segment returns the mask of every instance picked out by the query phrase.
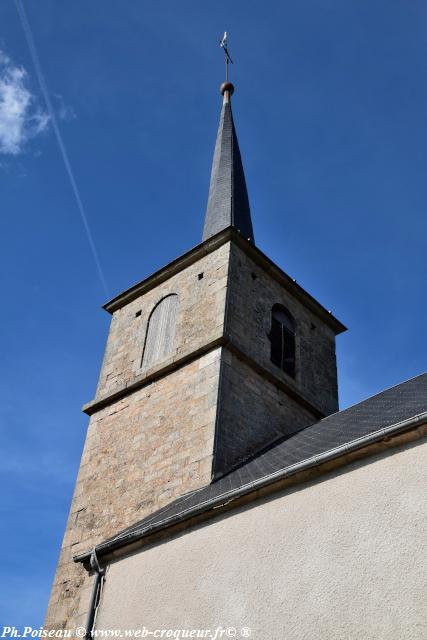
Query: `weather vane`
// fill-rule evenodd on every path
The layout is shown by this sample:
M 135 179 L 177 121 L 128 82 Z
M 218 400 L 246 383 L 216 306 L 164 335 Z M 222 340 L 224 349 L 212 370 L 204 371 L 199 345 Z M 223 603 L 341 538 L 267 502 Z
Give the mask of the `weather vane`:
M 223 32 L 225 33 L 220 41 L 220 47 L 223 48 L 225 56 L 226 74 L 226 82 L 228 82 L 228 66 L 230 61 L 233 65 L 233 61 L 230 56 L 228 51 L 227 42 L 228 39 L 227 32 Z

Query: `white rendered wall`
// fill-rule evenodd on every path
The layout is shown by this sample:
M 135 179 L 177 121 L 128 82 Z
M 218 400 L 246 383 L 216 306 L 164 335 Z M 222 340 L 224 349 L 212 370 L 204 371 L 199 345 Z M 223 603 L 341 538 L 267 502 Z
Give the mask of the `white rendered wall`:
M 241 509 L 113 564 L 109 567 L 96 628 L 146 629 L 236 627 L 238 636 L 240 627 L 250 627 L 255 640 L 424 640 L 427 636 L 427 561 L 426 534 L 427 442 L 419 442 L 353 464 L 307 485 L 301 485 L 248 508 Z

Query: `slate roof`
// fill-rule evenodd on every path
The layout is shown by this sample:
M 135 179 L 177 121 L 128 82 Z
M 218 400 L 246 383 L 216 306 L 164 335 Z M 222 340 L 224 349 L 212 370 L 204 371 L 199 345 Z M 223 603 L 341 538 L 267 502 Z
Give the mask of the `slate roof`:
M 226 91 L 222 108 L 216 142 L 212 167 L 209 194 L 202 239 L 206 240 L 229 226 L 233 226 L 248 240 L 254 244 L 254 237 L 245 178 L 231 107 L 231 99 Z
M 318 466 L 327 459 L 332 459 L 372 442 L 383 439 L 387 434 L 402 431 L 419 422 L 427 422 L 427 372 L 378 394 L 345 410 L 331 415 L 287 437 L 282 438 L 266 450 L 261 452 L 227 475 L 203 488 L 184 495 L 105 542 L 96 547 L 98 555 L 108 551 L 212 508 L 219 499 L 223 502 L 253 490 L 255 485 L 267 484 L 302 469 Z M 76 561 L 84 561 L 88 554 L 76 558 Z

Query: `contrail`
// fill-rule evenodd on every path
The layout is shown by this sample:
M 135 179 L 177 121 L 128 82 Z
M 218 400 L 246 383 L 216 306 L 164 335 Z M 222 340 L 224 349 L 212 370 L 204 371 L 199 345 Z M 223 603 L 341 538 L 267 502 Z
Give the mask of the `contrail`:
M 70 163 L 67 151 L 59 128 L 57 119 L 52 104 L 42 70 L 29 22 L 23 5 L 22 0 L 15 0 L 15 4 L 22 26 L 32 59 L 41 91 L 43 95 L 65 167 L 76 201 L 93 257 L 99 277 L 106 295 L 108 298 L 109 294 L 108 289 L 95 244 L 92 235 L 87 216 L 81 199 L 80 194 Z

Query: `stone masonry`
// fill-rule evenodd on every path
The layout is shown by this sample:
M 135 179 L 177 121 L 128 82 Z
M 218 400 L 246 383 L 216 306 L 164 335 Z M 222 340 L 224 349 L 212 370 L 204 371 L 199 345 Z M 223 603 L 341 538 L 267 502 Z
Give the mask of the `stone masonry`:
M 229 228 L 203 243 L 105 307 L 113 313 L 111 327 L 95 399 L 84 408 L 91 418 L 51 596 L 46 622 L 46 627 L 71 629 L 85 624 L 93 580 L 73 558 L 182 495 L 210 483 L 213 475 L 222 475 L 245 458 L 278 438 L 313 422 L 337 408 L 335 336 L 343 327 L 249 243 Z M 149 314 L 161 299 L 173 293 L 179 296 L 174 347 L 169 357 L 146 371 L 140 367 Z M 276 303 L 284 304 L 295 317 L 297 329 L 297 376 L 293 380 L 270 362 L 268 336 L 272 306 Z
M 323 320 L 297 298 L 295 294 L 267 272 L 266 266 L 253 259 L 260 253 L 255 250 L 251 251 L 252 257 L 240 246 L 232 244 L 230 262 L 230 287 L 227 318 L 225 329 L 234 344 L 278 379 L 290 386 L 299 394 L 307 398 L 326 415 L 338 411 L 338 396 L 335 339 L 335 331 Z M 297 351 L 295 380 L 271 362 L 269 334 L 271 326 L 271 308 L 277 303 L 284 305 L 292 315 L 296 324 L 296 347 Z
M 210 482 L 218 385 L 220 349 L 216 348 L 94 413 L 91 418 L 49 605 L 46 623 L 50 628 L 73 628 L 84 623 L 89 604 L 91 580 L 73 560 L 73 556 L 89 548 L 179 496 Z M 223 332 L 229 246 L 223 245 L 215 252 L 211 253 L 114 313 L 97 391 L 97 398 L 108 396 L 135 379 L 140 373 L 145 330 L 150 312 L 157 302 L 170 293 L 177 293 L 179 297 L 176 337 L 176 352 L 167 362 L 159 363 L 161 368 L 220 337 Z M 143 373 L 146 378 L 152 371 Z
M 320 415 L 327 415 L 336 411 L 338 406 L 335 334 L 331 327 L 298 299 L 266 270 L 257 250 L 232 243 L 230 254 L 229 283 L 225 327 L 228 343 L 223 352 L 214 462 L 214 477 L 218 477 L 277 440 L 317 421 Z M 284 305 L 292 315 L 296 325 L 296 374 L 295 380 L 270 361 L 270 347 L 271 309 L 277 303 Z

